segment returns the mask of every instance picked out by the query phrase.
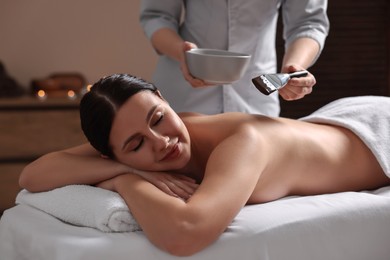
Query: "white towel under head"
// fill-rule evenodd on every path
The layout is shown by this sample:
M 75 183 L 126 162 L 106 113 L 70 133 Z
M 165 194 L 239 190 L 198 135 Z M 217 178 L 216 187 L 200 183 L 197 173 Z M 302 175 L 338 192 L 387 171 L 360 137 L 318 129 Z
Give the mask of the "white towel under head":
M 26 204 L 41 210 L 63 221 L 74 225 L 95 228 L 105 232 L 122 232 L 141 231 L 140 227 L 131 214 L 125 202 L 118 193 L 87 185 L 71 185 L 45 192 L 35 193 L 31 193 L 26 190 L 22 190 L 17 196 L 16 201 L 17 204 Z

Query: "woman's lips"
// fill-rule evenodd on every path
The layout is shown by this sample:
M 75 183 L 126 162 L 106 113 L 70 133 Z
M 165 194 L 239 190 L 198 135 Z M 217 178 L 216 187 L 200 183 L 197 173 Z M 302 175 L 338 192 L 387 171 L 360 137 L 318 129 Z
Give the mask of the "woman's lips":
M 164 161 L 176 159 L 178 156 L 179 158 L 179 156 L 181 152 L 180 148 L 179 143 L 176 143 L 176 144 L 172 146 L 171 150 L 163 157 L 161 161 Z

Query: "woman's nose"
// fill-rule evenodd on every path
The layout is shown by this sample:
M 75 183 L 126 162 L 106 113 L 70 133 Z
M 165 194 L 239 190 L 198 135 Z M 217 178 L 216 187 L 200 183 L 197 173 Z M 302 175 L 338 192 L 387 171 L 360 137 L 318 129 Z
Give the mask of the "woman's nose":
M 160 135 L 156 135 L 155 138 L 155 146 L 157 150 L 163 150 L 167 148 L 169 144 L 170 138 L 168 136 Z

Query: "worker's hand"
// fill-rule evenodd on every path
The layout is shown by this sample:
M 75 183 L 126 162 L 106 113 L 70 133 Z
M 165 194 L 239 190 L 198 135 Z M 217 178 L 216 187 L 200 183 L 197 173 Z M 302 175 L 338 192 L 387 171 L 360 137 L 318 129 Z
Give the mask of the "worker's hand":
M 183 76 L 190 85 L 195 88 L 209 86 L 213 85 L 215 84 L 208 83 L 200 79 L 194 77 L 190 74 L 186 61 L 185 52 L 194 48 L 198 48 L 197 47 L 194 43 L 188 42 L 184 42 L 183 45 L 183 49 L 182 56 L 180 60 L 180 68 L 182 72 Z
M 308 75 L 304 77 L 296 78 L 291 78 L 288 82 L 286 86 L 279 90 L 279 93 L 282 98 L 286 100 L 295 100 L 303 98 L 306 95 L 311 93 L 313 89 L 313 87 L 316 83 L 316 80 L 314 76 L 310 73 L 308 73 Z M 299 66 L 295 65 L 291 65 L 282 70 L 282 73 L 291 73 L 293 72 L 305 70 L 305 69 Z

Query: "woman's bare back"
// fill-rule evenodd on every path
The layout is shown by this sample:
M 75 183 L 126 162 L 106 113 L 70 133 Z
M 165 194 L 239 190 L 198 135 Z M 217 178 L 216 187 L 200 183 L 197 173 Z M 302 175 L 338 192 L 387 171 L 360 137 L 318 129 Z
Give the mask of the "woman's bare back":
M 261 173 L 256 186 L 250 198 L 247 203 L 258 203 L 270 201 L 289 195 L 308 195 L 358 190 L 373 189 L 390 184 L 390 179 L 383 172 L 377 160 L 365 144 L 354 134 L 350 130 L 336 126 L 316 124 L 287 119 L 230 113 L 208 117 L 195 117 L 185 121 L 193 140 L 202 140 L 201 145 L 204 145 L 202 160 L 204 164 L 215 146 L 232 133 L 241 125 L 247 123 L 254 125 L 260 137 L 258 147 L 266 147 L 266 154 L 259 153 L 259 160 L 266 155 L 269 162 L 265 170 Z
M 279 161 L 275 161 L 275 169 L 269 173 L 270 182 L 269 189 L 272 194 L 272 186 L 278 186 L 278 179 L 287 179 L 285 194 L 280 194 L 281 196 L 290 195 L 307 195 L 373 189 L 390 184 L 390 179 L 385 175 L 376 158 L 366 145 L 353 133 L 347 129 L 335 126 L 327 125 L 314 124 L 297 121 L 289 121 L 294 127 L 290 137 L 290 141 L 286 140 L 286 153 L 279 155 Z M 257 187 L 260 193 L 267 193 L 262 185 L 262 177 L 268 175 L 265 172 L 260 179 Z

